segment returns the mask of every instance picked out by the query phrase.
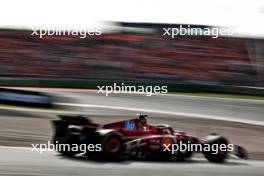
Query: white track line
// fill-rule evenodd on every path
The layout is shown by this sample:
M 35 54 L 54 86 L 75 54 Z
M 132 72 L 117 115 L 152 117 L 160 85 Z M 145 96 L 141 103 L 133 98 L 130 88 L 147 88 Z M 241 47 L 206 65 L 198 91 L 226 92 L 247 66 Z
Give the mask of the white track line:
M 123 110 L 141 112 L 152 113 L 163 114 L 179 116 L 188 117 L 192 117 L 204 119 L 222 120 L 225 121 L 234 122 L 250 124 L 255 125 L 259 125 L 264 126 L 264 122 L 251 120 L 241 119 L 232 118 L 232 117 L 215 116 L 203 114 L 189 113 L 182 112 L 168 111 L 159 110 L 140 108 L 136 108 L 117 106 L 101 105 L 87 104 L 69 103 L 56 103 L 56 105 L 67 106 L 76 107 L 95 108 L 112 109 L 119 110 Z
M 0 144 L 0 149 L 14 149 L 27 150 L 32 150 L 32 148 L 28 147 L 22 147 L 16 146 L 18 147 L 12 146 L 1 146 Z
M 245 102 L 260 103 L 264 103 L 264 100 L 260 99 L 254 99 L 240 98 L 226 97 L 222 97 L 212 96 L 214 95 L 210 96 L 194 95 L 190 95 L 176 94 L 172 94 L 168 93 L 170 94 L 156 94 L 160 96 L 176 97 L 180 97 L 195 98 L 207 99 L 216 100 L 232 101 L 241 102 Z

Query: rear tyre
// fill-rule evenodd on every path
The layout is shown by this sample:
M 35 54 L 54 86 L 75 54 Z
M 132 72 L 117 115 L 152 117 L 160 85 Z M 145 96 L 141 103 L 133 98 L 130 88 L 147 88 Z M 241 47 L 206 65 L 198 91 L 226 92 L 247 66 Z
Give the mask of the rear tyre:
M 63 155 L 70 157 L 72 157 L 78 153 L 79 153 L 78 151 L 74 151 L 70 150 L 72 149 L 72 144 L 74 144 L 75 143 L 73 139 L 69 136 L 65 135 L 55 135 L 53 139 L 53 143 L 54 143 L 56 147 L 56 144 L 63 146 L 60 144 L 65 144 L 65 146 L 67 145 L 70 147 L 68 148 L 66 147 L 62 149 L 56 149 L 57 151 Z
M 105 160 L 119 160 L 123 147 L 121 136 L 121 134 L 117 132 L 110 132 L 100 137 L 101 150 L 100 155 L 100 159 Z

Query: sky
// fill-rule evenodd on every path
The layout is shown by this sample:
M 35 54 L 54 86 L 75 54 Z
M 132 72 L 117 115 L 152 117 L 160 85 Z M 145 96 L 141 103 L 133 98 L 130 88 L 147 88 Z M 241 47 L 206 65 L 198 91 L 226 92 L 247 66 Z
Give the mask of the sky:
M 100 21 L 114 21 L 137 22 L 164 23 L 169 23 L 198 24 L 231 27 L 237 35 L 253 36 L 264 37 L 264 0 L 190 0 L 0 0 L 0 28 L 27 28 L 38 27 L 75 28 L 81 28 L 102 27 Z

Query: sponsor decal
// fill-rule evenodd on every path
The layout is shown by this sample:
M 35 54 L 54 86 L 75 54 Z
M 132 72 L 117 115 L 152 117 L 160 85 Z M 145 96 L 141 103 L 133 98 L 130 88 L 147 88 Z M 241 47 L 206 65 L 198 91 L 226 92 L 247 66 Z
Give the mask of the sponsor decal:
M 128 120 L 126 121 L 125 122 L 125 127 L 123 128 L 130 130 L 136 130 L 136 126 L 134 121 L 132 120 Z
M 169 146 L 173 144 L 173 139 L 170 137 L 164 137 L 162 140 L 162 146 Z

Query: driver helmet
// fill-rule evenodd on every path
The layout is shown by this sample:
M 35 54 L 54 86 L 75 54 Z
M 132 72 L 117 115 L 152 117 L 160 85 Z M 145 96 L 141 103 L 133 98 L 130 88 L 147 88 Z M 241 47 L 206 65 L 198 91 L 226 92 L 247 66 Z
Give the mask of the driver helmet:
M 143 113 L 139 113 L 141 114 L 137 114 L 138 118 L 141 120 L 146 120 L 146 117 L 148 117 L 148 115 Z

